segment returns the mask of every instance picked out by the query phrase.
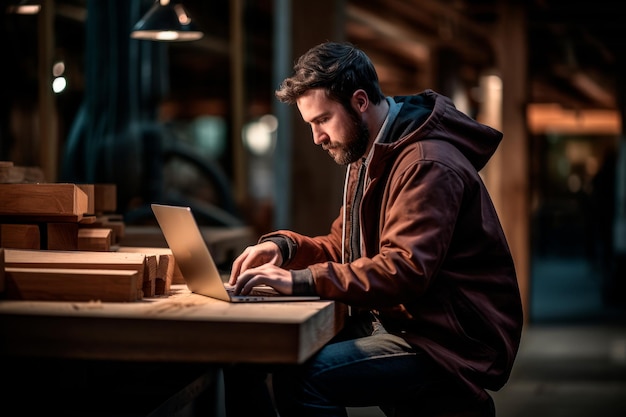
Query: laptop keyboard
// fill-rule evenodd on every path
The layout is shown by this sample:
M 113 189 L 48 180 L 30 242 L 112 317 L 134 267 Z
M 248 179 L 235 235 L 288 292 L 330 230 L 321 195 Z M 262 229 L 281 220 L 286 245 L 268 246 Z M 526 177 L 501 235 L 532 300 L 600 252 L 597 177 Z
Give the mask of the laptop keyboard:
M 280 295 L 276 290 L 269 286 L 263 285 L 254 287 L 252 291 L 247 295 L 260 296 L 275 296 Z M 225 282 L 224 286 L 229 294 L 234 295 L 234 291 L 235 287 Z

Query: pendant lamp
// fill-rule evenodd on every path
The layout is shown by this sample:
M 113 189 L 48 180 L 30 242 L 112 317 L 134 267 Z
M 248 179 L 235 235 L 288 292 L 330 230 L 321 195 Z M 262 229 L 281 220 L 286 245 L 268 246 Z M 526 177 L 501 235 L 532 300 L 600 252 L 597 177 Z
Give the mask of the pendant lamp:
M 7 5 L 6 10 L 6 14 L 14 14 L 33 15 L 39 13 L 41 6 L 38 2 L 34 2 L 23 0 L 18 1 L 12 1 Z
M 192 41 L 197 40 L 203 37 L 203 33 L 199 30 L 179 0 L 156 0 L 154 4 L 142 18 L 135 25 L 131 33 L 131 38 L 146 40 L 175 42 L 180 41 Z

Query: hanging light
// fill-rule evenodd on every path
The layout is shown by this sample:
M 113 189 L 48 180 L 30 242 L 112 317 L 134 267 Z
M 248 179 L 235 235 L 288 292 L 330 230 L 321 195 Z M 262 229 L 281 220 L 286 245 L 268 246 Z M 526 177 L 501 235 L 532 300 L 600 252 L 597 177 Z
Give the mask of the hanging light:
M 14 1 L 9 4 L 6 8 L 6 13 L 11 14 L 17 14 L 30 15 L 39 13 L 41 6 L 38 2 L 34 2 L 23 0 L 18 1 Z
M 131 38 L 138 39 L 160 41 L 190 41 L 197 40 L 203 37 L 203 33 L 197 29 L 194 23 L 180 1 L 174 0 L 156 0 L 154 4 L 146 14 L 137 23 L 134 27 L 131 33 Z

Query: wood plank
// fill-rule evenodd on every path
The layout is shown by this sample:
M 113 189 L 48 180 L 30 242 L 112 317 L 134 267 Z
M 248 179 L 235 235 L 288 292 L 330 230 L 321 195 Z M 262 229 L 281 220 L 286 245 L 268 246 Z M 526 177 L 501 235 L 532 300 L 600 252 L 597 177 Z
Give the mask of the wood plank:
M 6 288 L 5 295 L 6 299 L 31 300 L 67 301 L 92 301 L 115 302 L 127 302 L 136 301 L 136 288 L 139 277 L 137 271 L 129 270 L 68 269 L 26 268 L 20 268 L 6 267 L 5 271 L 6 277 Z
M 110 251 L 112 239 L 111 240 L 112 230 L 107 228 L 78 228 L 78 250 L 85 251 Z
M 67 251 L 49 250 L 33 251 L 25 250 L 7 249 L 5 256 L 5 262 L 7 267 L 35 268 L 59 268 L 82 269 L 104 269 L 127 270 L 136 270 L 141 278 L 137 280 L 136 298 L 140 300 L 143 296 L 143 277 L 145 273 L 146 264 L 145 259 L 145 254 L 141 253 L 123 253 L 102 251 Z
M 117 210 L 117 188 L 115 184 L 99 184 L 94 184 L 94 188 L 95 200 L 94 198 L 95 212 L 96 214 L 109 213 L 115 213 Z
M 94 216 L 83 216 L 79 221 L 80 224 L 83 225 L 87 225 L 94 224 L 96 221 L 96 217 Z M 54 219 L 57 221 L 66 221 L 68 220 Z M 42 220 L 45 221 L 51 221 L 49 220 Z
M 155 295 L 169 295 L 174 275 L 174 271 L 176 267 L 174 256 L 171 254 L 160 254 L 158 258 L 157 273 L 155 281 Z
M 158 260 L 156 255 L 152 254 L 152 255 L 145 254 L 145 262 L 144 273 L 142 283 L 143 297 L 155 297 L 155 290 L 157 270 L 157 264 Z
M 88 205 L 86 213 L 91 215 L 95 214 L 95 197 L 94 184 L 77 184 L 78 187 L 87 195 L 88 201 Z
M 125 229 L 125 224 L 123 220 L 123 216 L 115 214 L 109 215 L 97 215 L 94 224 L 82 226 L 85 227 L 95 227 L 108 228 L 112 230 L 112 244 L 119 244 L 120 240 L 124 237 Z
M 66 222 L 62 223 L 49 222 L 47 225 L 47 243 L 46 248 L 49 250 L 78 250 L 78 234 L 79 224 L 77 223 Z
M 0 216 L 48 216 L 52 217 L 59 216 L 68 218 L 78 221 L 88 212 L 88 199 L 86 193 L 73 184 L 63 183 L 40 183 L 38 184 L 0 184 Z
M 120 246 L 115 250 L 120 253 L 130 253 L 153 254 L 158 255 L 163 254 L 172 254 L 171 249 L 166 247 L 151 247 L 129 246 Z
M 159 257 L 157 265 L 157 274 L 156 279 L 157 285 L 166 285 L 167 291 L 163 293 L 159 293 L 159 290 L 155 289 L 157 295 L 167 294 L 169 291 L 169 285 L 185 284 L 184 278 L 180 269 L 176 263 L 170 248 L 152 247 L 143 247 L 121 246 L 117 248 L 117 252 L 130 253 L 141 253 L 145 255 L 155 254 Z M 162 257 L 167 257 L 167 265 L 160 266 Z M 169 280 L 169 284 L 159 283 L 159 280 L 164 280 L 162 279 Z M 169 271 L 173 265 L 173 271 Z
M 5 266 L 19 268 L 50 268 L 57 269 L 61 268 L 82 269 L 103 269 L 126 270 L 134 270 L 138 272 L 139 276 L 143 276 L 144 272 L 145 259 L 145 255 L 138 253 L 101 252 L 81 251 L 23 250 L 15 249 L 5 249 Z
M 40 230 L 38 225 L 28 224 L 0 224 L 0 246 L 5 248 L 26 249 L 41 249 Z
M 149 302 L 113 303 L 22 301 L 0 300 L 0 340 L 7 342 L 0 345 L 0 354 L 33 355 L 52 357 L 122 360 L 239 363 L 301 363 L 315 353 L 341 329 L 346 312 L 343 305 L 330 301 L 271 303 L 229 303 L 191 293 L 183 286 L 174 286 L 170 297 L 153 299 Z

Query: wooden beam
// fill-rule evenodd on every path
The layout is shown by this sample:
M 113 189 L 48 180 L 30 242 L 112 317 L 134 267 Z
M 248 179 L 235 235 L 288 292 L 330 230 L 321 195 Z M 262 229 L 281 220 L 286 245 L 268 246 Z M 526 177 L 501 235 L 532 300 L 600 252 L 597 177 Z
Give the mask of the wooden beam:
M 41 249 L 41 243 L 39 226 L 31 224 L 0 224 L 0 246 L 5 248 L 26 249 Z
M 137 300 L 137 281 L 139 277 L 137 271 L 129 270 L 66 269 L 28 268 L 20 268 L 6 267 L 5 271 L 6 275 L 6 290 L 5 297 L 9 299 L 30 300 L 79 301 L 129 302 Z
M 182 276 L 178 267 L 176 266 L 174 256 L 171 254 L 160 254 L 158 258 L 158 265 L 155 283 L 155 294 L 158 295 L 169 295 L 174 276 L 175 269 Z
M 78 234 L 79 224 L 77 223 L 62 222 L 58 223 L 50 222 L 46 224 L 47 230 L 47 243 L 45 249 L 52 250 L 78 250 Z
M 55 98 L 52 88 L 52 76 L 53 55 L 55 51 L 55 35 L 54 24 L 55 18 L 54 14 L 55 10 L 54 0 L 45 0 L 38 15 L 38 74 L 39 118 L 38 133 L 39 163 L 47 181 L 52 182 L 57 181 L 58 167 L 58 153 L 59 148 L 58 139 L 58 118 Z
M 87 196 L 88 204 L 86 214 L 90 214 L 91 215 L 95 214 L 95 189 L 94 184 L 77 184 L 77 185 Z
M 123 253 L 103 251 L 59 251 L 47 250 L 37 251 L 27 250 L 7 249 L 5 252 L 5 263 L 6 267 L 25 268 L 71 269 L 136 270 L 140 279 L 137 279 L 136 298 L 140 300 L 143 296 L 143 278 L 146 265 L 145 255 L 140 253 Z
M 80 221 L 89 209 L 89 203 L 87 194 L 74 184 L 66 183 L 21 184 L 0 184 L 0 215 L 7 216 L 35 216 L 66 217 L 71 220 Z
M 499 91 L 498 103 L 494 103 L 494 107 L 499 107 L 497 117 L 488 117 L 484 122 L 505 133 L 502 142 L 485 168 L 481 173 L 485 175 L 485 183 L 490 193 L 509 243 L 514 261 L 524 309 L 525 319 L 529 319 L 530 299 L 530 215 L 528 138 L 526 121 L 522 110 L 528 101 L 528 81 L 526 69 L 527 56 L 522 52 L 527 50 L 524 31 L 526 15 L 522 4 L 503 2 L 499 13 L 502 17 L 493 37 L 497 39 L 498 67 L 502 84 L 494 89 Z
M 115 184 L 100 184 L 96 183 L 98 184 L 94 184 L 94 210 L 96 214 L 109 213 L 115 213 L 117 210 L 117 188 Z
M 145 264 L 144 273 L 142 281 L 143 297 L 154 297 L 156 293 L 155 292 L 156 285 L 157 265 L 158 259 L 156 255 L 152 254 L 148 255 L 146 253 L 145 258 Z
M 78 228 L 78 250 L 85 251 L 111 251 L 112 234 L 112 230 L 107 228 Z
M 248 194 L 246 172 L 247 158 L 241 137 L 245 120 L 244 119 L 246 105 L 245 88 L 245 79 L 244 68 L 245 64 L 244 53 L 244 38 L 245 32 L 243 10 L 243 0 L 232 0 L 229 2 L 230 8 L 230 46 L 231 68 L 231 89 L 232 138 L 231 143 L 233 148 L 234 184 L 235 201 L 240 205 L 244 203 Z

